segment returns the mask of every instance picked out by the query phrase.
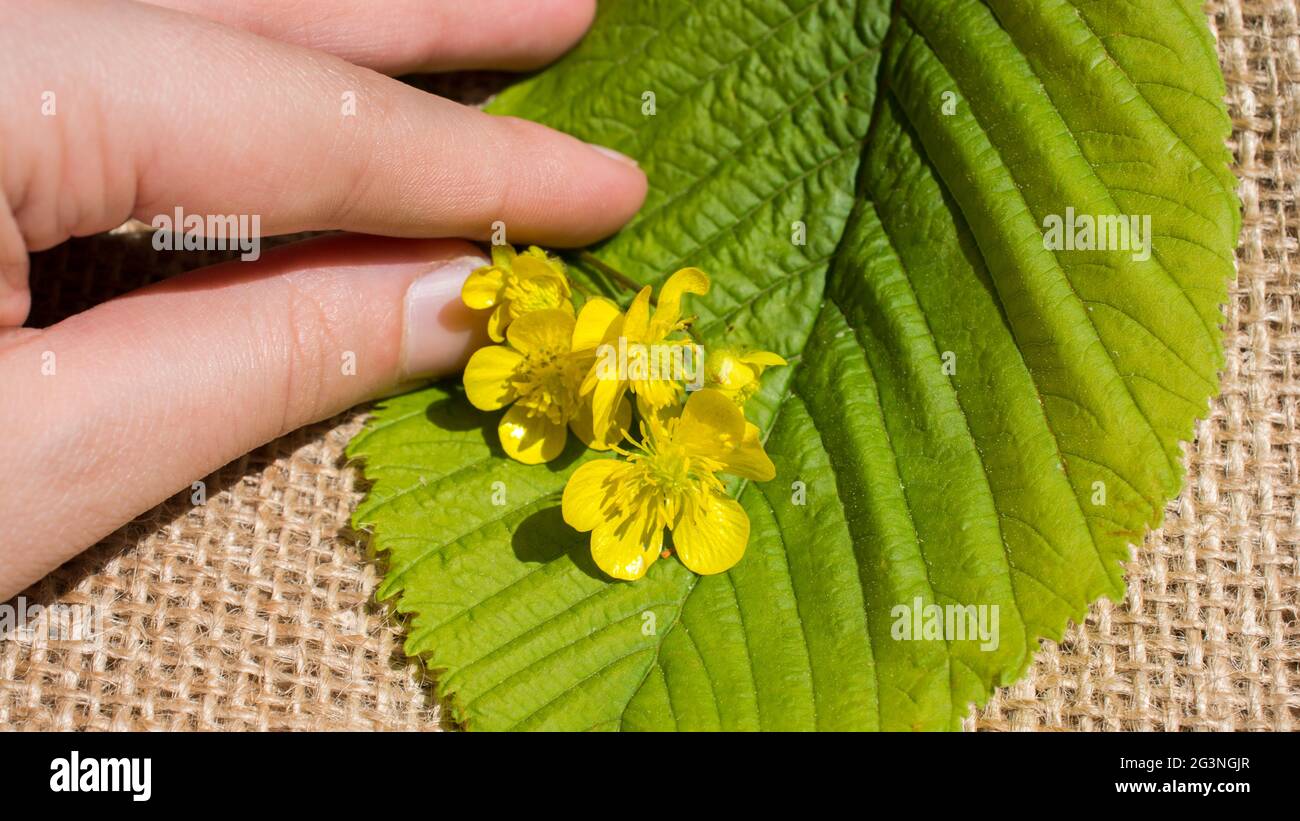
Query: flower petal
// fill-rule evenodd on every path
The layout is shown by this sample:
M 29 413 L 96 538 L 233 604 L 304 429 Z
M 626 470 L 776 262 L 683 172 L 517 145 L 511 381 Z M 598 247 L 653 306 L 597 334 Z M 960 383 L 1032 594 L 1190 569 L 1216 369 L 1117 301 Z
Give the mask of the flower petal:
M 774 353 L 765 351 L 752 351 L 742 356 L 741 359 L 745 363 L 758 366 L 761 368 L 784 366 L 788 364 L 786 360 L 780 356 Z
M 518 397 L 512 378 L 524 360 L 522 355 L 506 346 L 493 345 L 480 348 L 471 356 L 466 366 L 463 377 L 467 398 L 478 409 L 488 411 L 500 409 Z
M 737 447 L 741 446 L 744 439 L 746 422 L 743 413 L 724 392 L 712 388 L 706 388 L 694 392 L 689 395 L 673 438 L 675 442 L 682 444 L 692 453 L 717 458 Z
M 635 296 L 626 313 L 623 325 L 623 335 L 631 342 L 644 341 L 649 324 L 651 292 L 651 288 L 647 285 Z
M 472 272 L 463 284 L 461 293 L 463 302 L 472 309 L 485 309 L 490 308 L 497 304 L 503 281 L 503 274 L 501 269 L 495 266 L 484 266 Z
M 603 430 L 616 421 L 620 403 L 624 398 L 627 388 L 627 382 L 617 379 L 601 379 L 597 378 L 590 399 L 594 430 Z
M 557 457 L 563 451 L 567 436 L 567 426 L 562 423 L 554 423 L 542 414 L 530 415 L 525 408 L 515 404 L 505 414 L 497 426 L 502 447 L 509 456 L 522 463 L 533 465 L 547 462 Z
M 568 352 L 574 326 L 574 317 L 559 309 L 547 309 L 524 314 L 511 322 L 506 334 L 511 346 L 524 354 L 545 349 Z
M 509 271 L 516 256 L 514 248 L 508 244 L 501 244 L 499 245 L 494 243 L 491 248 L 492 265 Z
M 683 268 L 672 274 L 661 288 L 652 325 L 659 338 L 671 331 L 681 317 L 681 300 L 683 295 L 687 293 L 698 295 L 706 294 L 709 288 L 709 277 L 697 268 Z
M 559 257 L 549 254 L 542 248 L 533 244 L 526 250 L 525 254 L 546 263 L 549 268 L 555 273 L 566 278 L 566 267 L 563 261 Z
M 618 331 L 618 324 L 622 317 L 622 313 L 613 301 L 603 298 L 594 298 L 587 301 L 578 314 L 571 342 L 571 351 L 594 350 L 609 337 L 616 336 Z
M 686 511 L 673 530 L 673 539 L 677 554 L 686 567 L 698 574 L 709 575 L 723 572 L 731 568 L 742 558 L 747 546 L 750 529 L 750 522 L 742 506 L 734 500 L 716 492 L 707 492 L 699 504 Z
M 628 517 L 612 522 L 603 522 L 593 529 L 591 539 L 592 557 L 600 569 L 612 577 L 631 581 L 641 578 L 652 564 L 659 558 L 663 545 L 664 528 L 646 507 L 638 507 Z
M 565 486 L 562 498 L 562 512 L 565 522 L 579 532 L 590 531 L 607 520 L 604 508 L 616 490 L 616 479 L 628 470 L 628 463 L 620 459 L 598 459 L 581 465 L 571 476 Z
M 707 380 L 710 384 L 728 392 L 735 392 L 742 389 L 756 378 L 755 370 L 743 357 L 728 349 L 720 348 L 707 352 L 706 367 Z
M 510 322 L 510 315 L 508 310 L 509 304 L 507 300 L 498 304 L 489 317 L 487 328 L 490 338 L 496 342 L 503 342 L 505 339 L 505 330 Z
M 569 420 L 569 425 L 574 434 L 589 447 L 598 451 L 605 451 L 618 444 L 624 437 L 624 432 L 631 428 L 632 405 L 625 394 L 616 406 L 613 415 L 599 437 L 595 434 L 593 414 L 590 402 L 585 401 L 581 402 L 574 416 Z
M 758 481 L 769 481 L 775 477 L 775 467 L 763 447 L 758 427 L 746 421 L 744 435 L 740 446 L 718 456 L 723 465 L 722 472 Z

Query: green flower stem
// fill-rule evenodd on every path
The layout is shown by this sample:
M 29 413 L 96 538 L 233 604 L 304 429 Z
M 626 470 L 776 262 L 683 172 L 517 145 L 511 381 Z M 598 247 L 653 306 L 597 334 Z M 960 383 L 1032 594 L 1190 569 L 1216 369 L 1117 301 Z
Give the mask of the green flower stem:
M 587 251 L 579 251 L 576 256 L 579 261 L 599 272 L 615 284 L 627 291 L 634 294 L 643 287 L 624 274 Z M 651 303 L 655 301 L 652 295 Z

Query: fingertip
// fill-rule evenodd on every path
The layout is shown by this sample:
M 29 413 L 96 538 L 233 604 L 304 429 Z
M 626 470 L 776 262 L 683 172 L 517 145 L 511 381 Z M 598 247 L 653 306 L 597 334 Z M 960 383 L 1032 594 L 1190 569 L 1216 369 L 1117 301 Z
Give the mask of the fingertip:
M 596 158 L 588 162 L 587 171 L 581 179 L 581 189 L 578 195 L 584 200 L 583 221 L 577 225 L 577 234 L 566 241 L 556 243 L 565 246 L 578 246 L 590 244 L 615 232 L 631 220 L 643 204 L 648 190 L 648 181 L 644 172 L 632 158 L 607 147 L 594 144 L 584 144 L 585 150 Z
M 535 122 L 507 116 L 493 118 L 502 127 L 503 141 L 496 152 L 507 161 L 499 165 L 490 179 L 497 191 L 497 201 L 512 242 L 533 242 L 554 247 L 580 247 L 611 235 L 629 221 L 644 203 L 648 185 L 646 176 L 634 159 L 608 147 L 590 144 Z M 509 178 L 508 184 L 501 184 L 502 174 Z
M 21 233 L 7 211 L 0 211 L 0 328 L 20 326 L 27 320 L 31 307 L 31 293 L 28 281 L 30 262 Z M 0 203 L 4 195 L 0 192 Z
M 31 306 L 31 295 L 29 290 L 25 289 L 20 290 L 8 289 L 4 284 L 0 284 L 0 328 L 19 326 L 25 322 L 29 314 Z
M 603 201 L 607 222 L 602 228 L 599 234 L 585 240 L 584 244 L 588 243 L 612 233 L 622 227 L 631 220 L 643 205 L 648 192 L 648 179 L 644 171 L 633 161 L 623 155 L 618 155 L 621 159 L 613 159 L 608 152 L 613 151 L 602 146 L 592 146 L 613 165 L 606 197 L 597 201 Z
M 521 8 L 513 7 L 501 25 L 495 28 L 496 47 L 486 50 L 482 67 L 521 71 L 538 69 L 552 62 L 570 50 L 582 39 L 594 20 L 597 8 L 596 0 L 536 0 Z
M 551 0 L 536 5 L 540 12 L 551 16 L 554 21 L 556 45 L 563 47 L 555 56 L 566 52 L 579 42 L 593 23 L 597 9 L 596 0 Z

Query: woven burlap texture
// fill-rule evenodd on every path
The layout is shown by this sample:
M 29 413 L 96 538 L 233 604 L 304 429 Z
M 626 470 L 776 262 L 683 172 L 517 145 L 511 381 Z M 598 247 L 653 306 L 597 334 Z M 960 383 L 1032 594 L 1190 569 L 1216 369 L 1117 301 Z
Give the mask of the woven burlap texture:
M 1209 5 L 1227 84 L 1244 218 L 1236 281 L 1227 310 L 1227 358 L 1222 391 L 1189 449 L 1185 490 L 1169 507 L 1162 530 L 1149 534 L 1128 571 L 1129 594 L 1124 603 L 1099 602 L 1060 644 L 1046 642 L 1024 680 L 999 692 L 967 725 L 979 729 L 1290 730 L 1300 725 L 1300 342 L 1294 257 L 1297 253 L 1297 105 L 1300 100 L 1300 28 L 1295 0 L 1233 0 Z M 207 503 L 193 506 L 189 490 L 124 528 L 25 593 L 31 603 L 92 604 L 106 617 L 100 640 L 77 645 L 15 640 L 0 642 L 0 727 L 31 729 L 437 729 L 444 724 L 421 667 L 400 652 L 401 626 L 384 606 L 373 603 L 377 568 L 346 522 L 362 491 L 359 471 L 343 462 L 343 447 L 365 418 L 360 409 L 271 443 L 206 478 Z M 140 242 L 121 235 L 67 245 L 35 259 L 36 323 L 50 321 L 196 260 L 161 259 Z

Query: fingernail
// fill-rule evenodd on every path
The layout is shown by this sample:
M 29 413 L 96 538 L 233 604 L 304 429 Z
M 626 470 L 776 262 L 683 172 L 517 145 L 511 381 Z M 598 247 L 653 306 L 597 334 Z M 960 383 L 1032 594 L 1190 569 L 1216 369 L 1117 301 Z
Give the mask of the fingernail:
M 408 287 L 405 297 L 405 318 L 403 336 L 403 378 L 446 374 L 462 365 L 472 350 L 486 340 L 484 312 L 474 311 L 465 306 L 460 297 L 463 284 L 471 272 L 489 262 L 484 256 L 464 256 L 440 262 L 419 277 Z
M 636 160 L 613 149 L 593 143 L 587 143 L 591 148 L 605 156 L 635 167 L 639 166 Z

